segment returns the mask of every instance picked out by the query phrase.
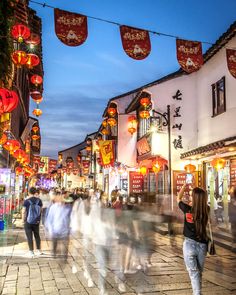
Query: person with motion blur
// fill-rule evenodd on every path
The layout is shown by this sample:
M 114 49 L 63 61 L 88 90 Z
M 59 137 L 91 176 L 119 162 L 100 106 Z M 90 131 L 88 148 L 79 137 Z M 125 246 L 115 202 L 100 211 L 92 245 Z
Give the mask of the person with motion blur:
M 192 191 L 192 199 L 191 206 L 183 201 L 183 197 L 185 189 L 187 184 L 184 184 L 178 195 L 177 200 L 180 208 L 184 214 L 184 233 L 185 239 L 183 245 L 183 251 L 185 264 L 188 271 L 191 282 L 193 293 L 195 295 L 201 295 L 202 279 L 202 275 L 207 249 L 208 238 L 207 233 L 207 227 L 209 215 L 209 208 L 207 204 L 208 197 L 206 191 L 199 187 L 195 187 Z

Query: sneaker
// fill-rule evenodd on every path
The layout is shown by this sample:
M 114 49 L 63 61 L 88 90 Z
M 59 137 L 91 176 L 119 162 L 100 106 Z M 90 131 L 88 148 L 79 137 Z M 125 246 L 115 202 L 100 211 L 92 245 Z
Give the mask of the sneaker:
M 123 293 L 124 292 L 126 292 L 126 287 L 124 283 L 119 283 L 118 286 L 119 291 Z
M 77 268 L 74 264 L 72 267 L 72 273 L 74 274 L 78 272 Z
M 94 285 L 94 284 L 91 278 L 88 279 L 88 284 L 87 284 L 89 288 L 93 287 Z
M 43 255 L 42 251 L 38 249 L 37 249 L 34 254 L 37 256 Z
M 25 256 L 30 258 L 34 258 L 34 252 L 33 251 L 29 251 L 28 254 L 27 252 Z

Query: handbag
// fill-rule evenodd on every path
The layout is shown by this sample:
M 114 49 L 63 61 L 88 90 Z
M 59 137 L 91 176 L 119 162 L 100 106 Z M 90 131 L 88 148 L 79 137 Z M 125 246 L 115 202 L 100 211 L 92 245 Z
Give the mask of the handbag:
M 208 254 L 211 255 L 216 255 L 215 245 L 212 233 L 211 225 L 210 221 L 208 221 L 209 229 L 210 236 L 208 241 L 207 250 Z

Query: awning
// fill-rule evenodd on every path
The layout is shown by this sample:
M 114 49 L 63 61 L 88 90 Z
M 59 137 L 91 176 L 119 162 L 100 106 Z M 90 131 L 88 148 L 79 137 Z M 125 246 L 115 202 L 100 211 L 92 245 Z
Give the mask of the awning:
M 213 143 L 203 146 L 197 148 L 181 154 L 180 158 L 183 159 L 199 159 L 211 156 L 215 154 L 216 152 L 220 154 L 232 151 L 236 148 L 236 136 L 235 136 L 220 140 Z

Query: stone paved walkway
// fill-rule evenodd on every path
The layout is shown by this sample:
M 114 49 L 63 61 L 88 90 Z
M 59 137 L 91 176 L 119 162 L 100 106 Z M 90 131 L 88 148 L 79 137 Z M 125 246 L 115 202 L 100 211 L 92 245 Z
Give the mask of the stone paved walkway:
M 0 280 L 1 294 L 37 295 L 46 294 L 52 295 L 57 294 L 67 295 L 72 294 L 79 294 L 81 295 L 90 294 L 94 295 L 99 294 L 97 265 L 95 258 L 91 252 L 88 258 L 92 269 L 93 279 L 96 287 L 88 288 L 82 270 L 81 241 L 77 238 L 70 247 L 70 255 L 67 263 L 63 263 L 60 259 L 53 259 L 50 254 L 49 244 L 43 236 L 42 248 L 45 255 L 31 259 L 25 257 L 27 247 L 23 230 L 13 230 L 6 233 L 0 233 Z M 122 294 L 130 295 L 137 294 L 179 295 L 192 294 L 189 279 L 183 263 L 182 250 L 182 237 L 171 238 L 160 235 L 156 233 L 153 238 L 157 246 L 156 251 L 152 257 L 153 266 L 145 273 L 139 270 L 136 274 L 126 275 L 126 292 Z M 212 295 L 236 294 L 236 254 L 220 248 L 217 248 L 218 255 L 214 257 L 207 257 L 206 264 L 206 268 L 203 277 L 203 294 Z M 106 281 L 109 295 L 114 295 L 119 294 L 112 267 L 108 269 Z M 77 265 L 78 271 L 76 274 L 72 274 L 71 269 L 73 263 Z M 113 261 L 117 258 L 113 254 Z

